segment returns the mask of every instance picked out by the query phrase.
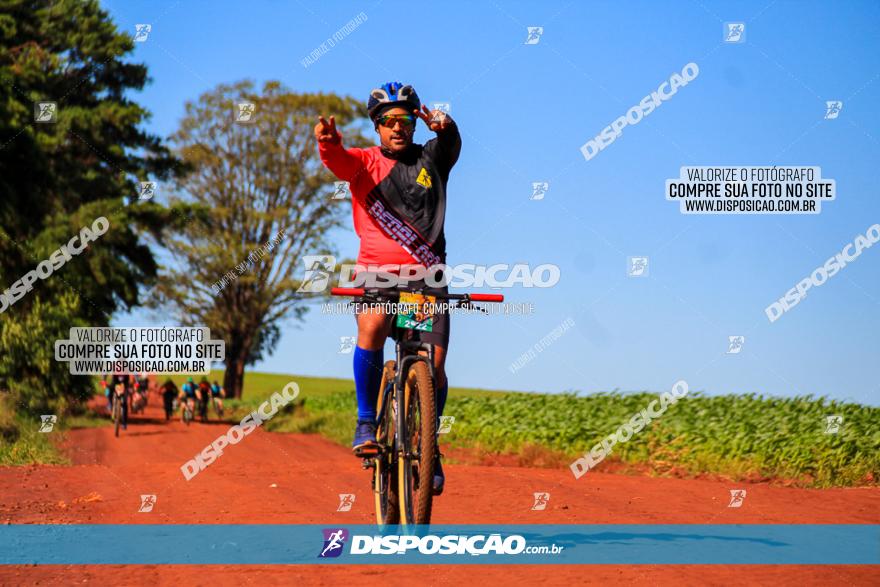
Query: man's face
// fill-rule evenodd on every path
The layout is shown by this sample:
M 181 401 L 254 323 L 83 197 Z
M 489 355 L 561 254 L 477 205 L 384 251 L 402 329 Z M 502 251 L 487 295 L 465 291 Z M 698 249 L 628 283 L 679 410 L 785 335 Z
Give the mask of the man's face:
M 401 152 L 408 148 L 412 143 L 415 126 L 415 122 L 411 125 L 407 125 L 401 120 L 390 119 L 387 123 L 390 127 L 379 122 L 377 131 L 380 137 L 380 142 L 383 147 L 393 152 Z M 380 122 L 383 117 L 392 117 L 407 116 L 414 117 L 413 113 L 401 107 L 395 107 L 382 112 L 379 118 Z

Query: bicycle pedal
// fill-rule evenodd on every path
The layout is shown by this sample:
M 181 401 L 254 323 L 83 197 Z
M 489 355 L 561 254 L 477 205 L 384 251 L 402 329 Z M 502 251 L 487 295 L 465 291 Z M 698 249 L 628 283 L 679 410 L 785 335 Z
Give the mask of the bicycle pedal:
M 370 444 L 361 446 L 354 450 L 355 456 L 365 459 L 365 460 L 375 458 L 381 453 L 381 448 L 377 445 Z

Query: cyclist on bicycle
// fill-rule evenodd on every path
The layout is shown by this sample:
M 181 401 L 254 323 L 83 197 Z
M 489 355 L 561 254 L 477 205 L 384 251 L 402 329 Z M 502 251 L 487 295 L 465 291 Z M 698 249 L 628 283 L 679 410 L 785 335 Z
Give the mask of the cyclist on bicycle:
M 218 413 L 222 413 L 223 407 L 222 398 L 225 397 L 225 389 L 220 386 L 218 382 L 215 379 L 211 385 L 211 396 L 213 400 L 215 407 L 218 411 Z
M 169 376 L 160 388 L 163 400 L 163 404 L 166 416 L 166 420 L 170 420 L 173 413 L 173 403 L 174 399 L 179 393 L 178 388 Z
M 390 81 L 371 92 L 366 105 L 381 144 L 365 149 L 344 147 L 333 116 L 327 122 L 322 115 L 314 130 L 322 162 L 340 180 L 349 182 L 352 195 L 354 228 L 360 239 L 358 266 L 383 265 L 428 268 L 446 262 L 444 226 L 447 178 L 460 153 L 461 139 L 455 122 L 444 112 L 423 107 L 413 87 Z M 357 314 L 358 336 L 354 356 L 354 375 L 358 405 L 358 422 L 354 436 L 353 449 L 356 455 L 376 442 L 376 410 L 384 358 L 383 348 L 391 327 L 391 316 L 379 310 L 366 310 Z M 434 344 L 438 422 L 445 404 L 448 388 L 444 366 L 449 339 L 449 315 L 442 313 L 435 316 L 432 332 L 418 332 L 420 341 Z M 412 143 L 418 117 L 438 136 L 422 145 Z M 437 496 L 442 492 L 445 480 L 439 456 L 436 460 L 433 491 Z M 413 285 L 425 285 L 422 279 Z
M 108 412 L 112 412 L 112 382 L 112 378 L 110 374 L 105 374 L 101 376 L 100 384 L 104 392 L 106 399 Z
M 198 385 L 198 399 L 199 415 L 203 420 L 207 420 L 207 412 L 208 406 L 211 401 L 211 386 L 207 378 L 203 376 Z
M 197 387 L 192 377 L 189 377 L 186 382 L 182 385 L 179 397 L 181 405 L 181 410 L 186 410 L 186 404 L 194 405 L 197 395 Z
M 147 402 L 147 395 L 149 383 L 147 373 L 132 375 L 133 383 L 132 405 L 133 409 L 143 409 Z
M 135 379 L 141 392 L 144 394 L 145 398 L 149 390 L 149 377 L 147 373 L 143 372 Z
M 131 379 L 128 374 L 115 373 L 111 378 L 110 383 L 111 413 L 112 411 L 112 403 L 117 401 L 116 391 L 116 384 L 122 384 L 124 390 L 123 395 L 119 398 L 121 402 L 122 428 L 127 429 L 128 406 L 130 397 Z

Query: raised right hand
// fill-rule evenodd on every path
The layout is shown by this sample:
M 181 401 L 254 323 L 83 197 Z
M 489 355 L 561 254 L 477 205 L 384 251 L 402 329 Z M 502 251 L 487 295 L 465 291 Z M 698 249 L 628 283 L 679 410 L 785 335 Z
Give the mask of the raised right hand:
M 319 121 L 314 130 L 315 136 L 318 142 L 336 143 L 340 142 L 341 138 L 336 128 L 334 116 L 330 116 L 329 123 L 323 116 L 319 116 Z

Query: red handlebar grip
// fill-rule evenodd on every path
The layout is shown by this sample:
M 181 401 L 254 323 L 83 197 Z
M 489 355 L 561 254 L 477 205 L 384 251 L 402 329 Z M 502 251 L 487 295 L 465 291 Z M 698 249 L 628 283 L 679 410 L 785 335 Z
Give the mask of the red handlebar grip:
M 504 302 L 504 296 L 500 294 L 486 294 L 474 293 L 469 295 L 470 301 L 491 302 Z
M 362 288 L 343 288 L 335 287 L 331 289 L 331 295 L 338 296 L 352 296 L 356 297 L 363 296 L 366 291 Z

